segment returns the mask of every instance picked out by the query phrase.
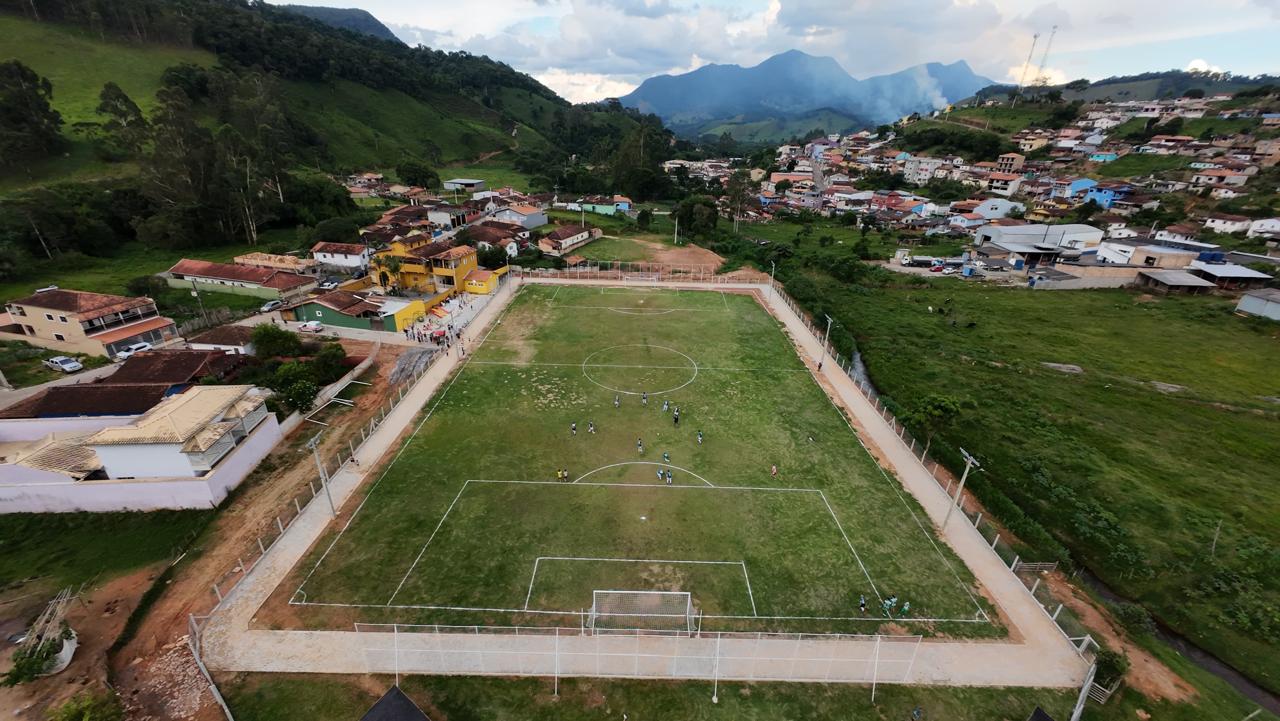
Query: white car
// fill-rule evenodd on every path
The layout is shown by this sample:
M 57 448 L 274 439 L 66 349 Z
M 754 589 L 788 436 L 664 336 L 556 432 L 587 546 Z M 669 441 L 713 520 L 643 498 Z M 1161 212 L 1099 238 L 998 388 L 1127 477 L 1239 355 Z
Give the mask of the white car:
M 943 275 L 952 275 L 958 272 L 956 268 L 952 267 L 947 267 L 942 271 Z
M 260 308 L 260 312 L 265 313 L 273 311 L 283 306 L 284 302 L 280 300 L 273 300 L 266 303 Z
M 51 369 L 65 373 L 73 373 L 83 369 L 83 365 L 78 361 L 72 358 L 64 356 L 55 356 L 42 361 L 45 366 Z
M 300 324 L 298 328 L 299 332 L 310 332 L 317 333 L 324 330 L 323 324 L 319 321 L 307 321 Z
M 140 352 L 153 350 L 152 344 L 148 342 L 142 342 L 129 345 L 124 349 L 117 352 L 115 356 L 117 360 L 123 360 L 127 359 L 133 355 Z

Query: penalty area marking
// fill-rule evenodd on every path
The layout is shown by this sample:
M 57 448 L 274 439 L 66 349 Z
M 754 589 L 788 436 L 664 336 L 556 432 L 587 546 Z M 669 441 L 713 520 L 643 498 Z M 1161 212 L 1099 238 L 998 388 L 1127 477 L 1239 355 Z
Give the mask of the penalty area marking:
M 535 560 L 524 605 L 522 611 L 528 611 L 540 563 L 545 561 L 604 562 L 629 563 L 651 563 L 674 564 L 739 566 L 742 570 L 753 617 L 759 616 L 757 610 L 746 566 L 744 561 L 677 560 L 673 559 L 642 559 L 556 556 L 540 556 Z M 552 611 L 552 613 L 576 613 L 572 611 Z M 546 609 L 535 609 L 541 611 Z
M 647 465 L 673 469 L 690 475 L 700 480 L 708 487 L 717 488 L 714 484 L 698 474 L 686 469 L 671 464 L 647 461 L 626 461 L 602 466 L 587 472 L 571 483 L 576 484 L 591 475 L 599 471 L 617 467 L 633 465 Z M 636 485 L 634 484 L 603 484 L 606 485 Z

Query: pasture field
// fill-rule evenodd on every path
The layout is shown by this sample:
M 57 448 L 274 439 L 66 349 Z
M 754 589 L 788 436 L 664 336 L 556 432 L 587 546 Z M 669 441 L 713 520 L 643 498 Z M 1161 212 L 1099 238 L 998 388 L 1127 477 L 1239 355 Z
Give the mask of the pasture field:
M 630 287 L 531 286 L 524 289 L 426 410 L 420 424 L 369 490 L 353 515 L 323 536 L 282 588 L 309 627 L 342 620 L 580 626 L 597 589 L 689 592 L 701 629 L 875 632 L 891 622 L 914 633 L 991 637 L 1005 634 L 967 568 L 940 542 L 913 498 L 877 466 L 840 412 L 821 390 L 780 327 L 749 295 Z M 883 600 L 898 600 L 888 613 Z

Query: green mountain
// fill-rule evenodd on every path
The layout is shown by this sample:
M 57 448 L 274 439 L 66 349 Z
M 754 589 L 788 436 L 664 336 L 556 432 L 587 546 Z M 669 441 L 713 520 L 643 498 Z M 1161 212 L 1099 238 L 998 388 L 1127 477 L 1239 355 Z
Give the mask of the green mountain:
M 382 39 L 399 42 L 395 34 L 366 10 L 354 8 L 338 8 L 298 5 L 281 5 L 282 9 L 314 19 L 336 28 L 344 29 Z
M 261 2 L 223 0 L 0 0 L 0 130 L 0 280 L 28 262 L 68 251 L 104 256 L 135 240 L 156 247 L 199 247 L 236 242 L 256 243 L 261 231 L 293 228 L 356 210 L 344 191 L 326 177 L 361 169 L 378 169 L 400 179 L 424 183 L 450 165 L 478 161 L 517 169 L 543 189 L 558 185 L 571 192 L 623 192 L 647 198 L 666 180 L 658 166 L 672 145 L 659 120 L 613 103 L 574 106 L 532 78 L 487 57 L 429 49 L 364 35 Z
M 1280 77 L 1272 75 L 1236 76 L 1229 73 L 1197 72 L 1178 70 L 1168 70 L 1125 76 L 1113 76 L 1090 83 L 1075 82 L 1052 86 L 1030 88 L 1027 93 L 1032 94 L 1054 91 L 1061 92 L 1064 100 L 1089 102 L 1102 101 L 1141 101 L 1180 97 L 1189 90 L 1202 90 L 1208 97 L 1217 94 L 1231 94 L 1263 85 L 1280 83 Z M 979 90 L 974 97 L 981 99 L 1003 97 L 1015 87 L 1005 84 L 994 84 Z

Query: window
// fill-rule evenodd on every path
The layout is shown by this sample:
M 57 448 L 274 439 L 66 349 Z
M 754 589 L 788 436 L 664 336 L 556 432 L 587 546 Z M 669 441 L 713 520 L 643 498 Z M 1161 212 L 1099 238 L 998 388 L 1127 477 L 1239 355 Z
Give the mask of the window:
M 314 312 L 317 318 L 323 317 L 323 315 L 322 310 L 318 309 Z
M 67 317 L 65 316 L 60 315 L 58 318 L 60 323 L 67 323 L 68 321 Z
M 66 339 L 63 334 L 59 333 L 53 333 L 55 340 L 61 341 L 65 341 Z
M 49 313 L 45 313 L 44 315 L 46 319 L 46 320 L 51 321 L 55 320 L 53 315 Z

